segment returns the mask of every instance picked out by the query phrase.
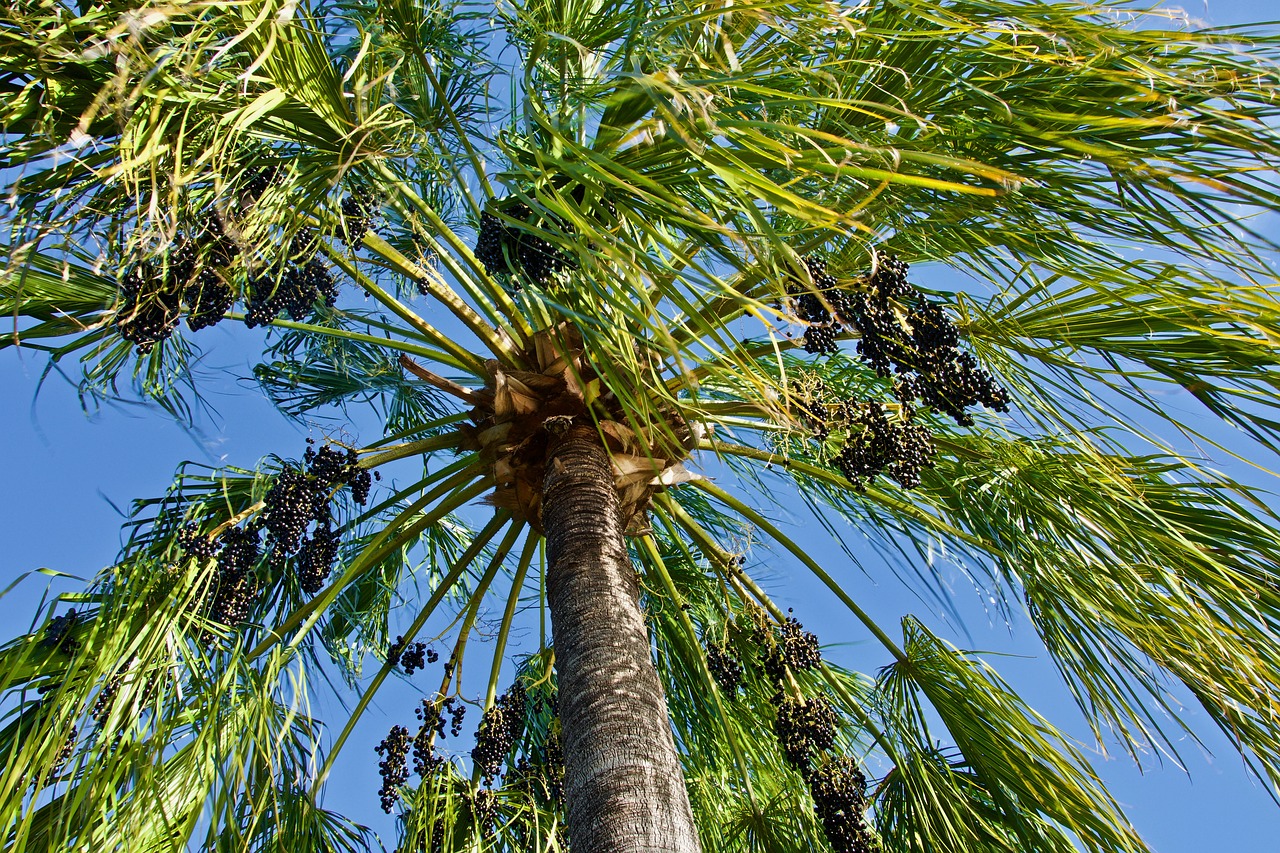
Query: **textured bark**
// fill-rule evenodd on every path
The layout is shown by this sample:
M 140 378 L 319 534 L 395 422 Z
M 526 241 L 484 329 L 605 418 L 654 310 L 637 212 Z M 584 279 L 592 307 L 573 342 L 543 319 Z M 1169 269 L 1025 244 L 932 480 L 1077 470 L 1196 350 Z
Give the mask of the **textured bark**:
M 630 853 L 634 851 L 674 851 L 696 853 L 700 850 L 660 683 L 652 663 L 648 633 L 638 606 L 638 583 L 624 544 L 611 464 L 593 429 L 575 425 L 549 447 L 541 515 L 548 543 L 548 600 L 553 624 L 565 764 L 566 821 L 573 853 Z

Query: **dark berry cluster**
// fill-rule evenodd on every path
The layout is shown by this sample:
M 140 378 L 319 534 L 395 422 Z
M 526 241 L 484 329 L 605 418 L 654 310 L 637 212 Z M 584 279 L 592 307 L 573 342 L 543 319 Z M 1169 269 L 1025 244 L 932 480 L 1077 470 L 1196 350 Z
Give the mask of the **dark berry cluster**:
M 427 663 L 434 663 L 438 658 L 437 652 L 428 648 L 426 643 L 422 642 L 407 643 L 402 635 L 388 648 L 387 661 L 391 667 L 402 665 L 406 674 L 411 675 L 417 670 L 424 669 Z
M 539 801 L 563 809 L 564 781 L 564 761 L 557 720 L 552 720 L 553 729 L 547 736 L 540 761 L 530 761 L 528 757 L 522 755 L 504 777 L 504 785 L 532 792 Z
M 332 486 L 347 482 L 355 458 L 350 451 L 343 451 L 328 443 L 317 450 L 310 444 L 304 454 L 304 461 L 307 465 L 308 471 L 317 481 L 326 486 Z
M 935 449 L 930 430 L 923 425 L 913 423 L 909 420 L 891 421 L 883 404 L 876 402 L 866 402 L 858 405 L 848 420 L 850 436 L 833 461 L 857 491 L 861 491 L 882 472 L 892 476 L 905 488 L 914 488 L 920 484 L 920 471 L 931 466 Z
M 415 234 L 416 262 L 418 267 L 424 271 L 429 269 L 438 271 L 440 267 L 439 257 L 433 248 L 418 240 Z M 433 284 L 429 274 L 425 272 L 414 277 L 413 282 L 416 291 L 423 296 L 431 296 Z
M 383 781 L 379 793 L 383 810 L 389 813 L 400 798 L 399 790 L 410 777 L 409 756 L 412 755 L 413 772 L 425 780 L 446 761 L 435 749 L 434 739 L 438 735 L 443 736 L 446 725 L 445 714 L 449 714 L 452 719 L 452 733 L 456 736 L 461 730 L 465 707 L 452 696 L 442 702 L 424 699 L 414 713 L 420 723 L 418 733 L 411 738 L 407 727 L 396 725 L 375 749 L 381 758 L 378 768 Z
M 210 215 L 199 229 L 180 237 L 157 258 L 141 260 L 126 271 L 120 281 L 121 298 L 115 314 L 115 327 L 123 338 L 135 344 L 138 353 L 146 353 L 172 334 L 185 310 L 188 325 L 194 332 L 220 322 L 237 298 L 230 284 L 233 266 L 242 253 L 243 244 L 228 234 L 219 215 Z M 321 241 L 305 228 L 289 242 L 281 258 L 279 275 L 259 275 L 248 287 L 245 321 L 249 327 L 268 325 L 282 313 L 297 321 L 311 314 L 319 304 L 334 306 L 339 288 L 329 268 L 315 256 Z M 342 200 L 343 224 L 340 234 L 350 244 L 358 243 L 370 228 L 377 202 L 370 194 L 358 192 Z M 248 170 L 241 185 L 241 201 L 252 205 L 280 176 L 280 169 L 273 166 Z
M 318 302 L 330 307 L 335 304 L 339 289 L 337 283 L 325 264 L 316 257 L 303 264 L 290 264 L 278 279 L 260 278 L 253 282 L 245 316 L 245 323 L 249 328 L 268 325 L 283 312 L 296 321 L 304 319 L 314 311 Z
M 41 645 L 46 648 L 53 649 L 60 649 L 68 655 L 75 655 L 79 648 L 79 642 L 70 635 L 81 619 L 76 610 L 72 609 L 62 615 L 53 617 L 47 625 L 41 639 Z
M 926 405 L 945 412 L 962 425 L 971 425 L 974 419 L 965 410 L 979 404 L 995 411 L 1007 412 L 1010 400 L 1008 393 L 988 372 L 982 369 L 971 354 L 953 349 L 927 364 L 912 383 L 899 383 L 894 390 L 905 403 L 917 397 Z
M 838 353 L 837 337 L 841 330 L 837 326 L 829 325 L 817 326 L 812 324 L 805 331 L 803 337 L 805 351 L 811 354 L 828 355 Z
M 797 671 L 813 669 L 821 665 L 822 659 L 819 643 L 815 634 L 805 630 L 795 617 L 789 617 L 784 620 L 777 635 L 764 644 L 762 651 L 762 661 L 766 674 L 776 683 L 780 683 L 785 677 L 786 669 Z
M 726 644 L 709 643 L 706 647 L 706 655 L 708 668 L 713 678 L 723 691 L 730 697 L 736 696 L 743 676 L 742 665 Z
M 145 354 L 174 331 L 185 307 L 187 324 L 194 332 L 214 325 L 222 319 L 235 301 L 235 295 L 227 282 L 227 269 L 239 251 L 236 243 L 223 230 L 217 218 L 213 217 L 192 236 L 179 236 L 162 257 L 140 261 L 125 272 L 120 281 L 121 301 L 116 313 L 115 325 L 120 335 L 135 345 L 138 352 Z
M 426 648 L 424 643 L 418 642 L 413 644 L 401 655 L 401 662 L 404 670 L 407 675 L 413 675 L 415 671 L 426 668 Z
M 931 467 L 935 449 L 930 429 L 914 422 L 916 411 L 908 402 L 900 404 L 898 417 L 892 418 L 884 404 L 877 402 L 860 402 L 855 399 L 834 394 L 817 375 L 806 375 L 793 380 L 790 386 L 791 403 L 799 419 L 819 442 L 824 442 L 834 431 L 842 434 L 844 439 L 839 452 L 828 458 L 846 477 L 857 491 L 861 491 L 882 472 L 894 477 L 905 489 L 919 486 L 921 470 Z
M 461 733 L 466 713 L 466 707 L 457 697 L 451 696 L 441 700 L 424 699 L 415 713 L 424 726 L 441 736 L 445 736 L 446 714 L 449 718 L 448 722 L 449 734 L 456 737 Z
M 876 256 L 876 262 L 870 276 L 872 286 L 882 299 L 891 300 L 906 301 L 918 295 L 917 291 L 908 281 L 909 264 L 893 255 L 885 254 Z
M 544 710 L 549 710 L 553 717 L 558 714 L 558 691 L 552 689 L 547 693 L 539 692 L 535 694 L 531 705 L 532 713 L 536 715 L 541 714 Z
M 564 779 L 565 767 L 562 741 L 558 727 L 551 732 L 544 746 L 545 765 L 548 775 L 548 793 L 551 800 L 562 805 L 564 801 Z
M 943 308 L 927 299 L 907 281 L 907 265 L 892 256 L 881 258 L 877 267 L 867 279 L 868 287 L 854 296 L 847 319 L 862 334 L 857 347 L 860 355 L 880 376 L 900 375 L 894 390 L 905 404 L 919 399 L 926 405 L 947 413 L 962 425 L 972 424 L 973 419 L 965 410 L 979 404 L 996 411 L 1008 411 L 1009 395 L 990 374 L 980 367 L 972 355 L 959 349 L 960 333 Z
M 309 525 L 323 513 L 327 515 L 329 492 L 328 485 L 296 468 L 286 467 L 276 477 L 273 485 L 264 498 L 263 523 L 271 536 L 276 547 L 286 553 L 294 552 Z
M 203 561 L 214 557 L 218 551 L 218 545 L 215 540 L 201 533 L 198 524 L 187 524 L 179 531 L 177 537 L 177 543 L 186 555 L 198 560 Z
M 303 539 L 297 557 L 297 568 L 299 584 L 305 593 L 313 595 L 319 591 L 331 573 L 338 554 L 340 542 L 340 534 L 334 530 L 330 515 L 326 512 L 317 519 L 316 526 L 309 537 Z
M 511 224 L 493 213 L 486 211 L 481 214 L 475 251 L 476 257 L 491 276 L 511 279 L 511 286 L 517 290 L 525 283 L 546 284 L 557 272 L 576 267 L 574 260 L 544 238 L 538 236 L 523 228 Z M 526 205 L 517 202 L 507 206 L 502 212 L 509 218 L 528 223 L 532 212 Z
M 79 733 L 77 726 L 71 725 L 66 737 L 55 756 L 47 773 L 40 781 L 41 786 L 51 785 L 62 773 L 67 763 L 74 754 Z
M 493 829 L 499 817 L 499 806 L 497 794 L 490 787 L 483 787 L 476 790 L 471 796 L 471 805 L 474 822 L 481 837 L 488 838 L 492 836 Z
M 528 755 L 521 755 L 504 776 L 504 787 L 526 791 L 534 795 L 539 802 L 561 811 L 564 806 L 564 760 L 559 719 L 553 716 L 547 729 L 545 739 L 540 749 L 530 747 Z
M 250 203 L 255 202 L 263 196 L 270 186 L 279 182 L 282 176 L 281 170 L 276 164 L 271 164 L 264 167 L 254 167 L 247 170 L 243 175 L 242 192 L 244 199 Z
M 319 482 L 330 488 L 346 485 L 350 487 L 353 500 L 360 505 L 365 505 L 371 488 L 372 478 L 369 471 L 359 466 L 357 453 L 351 449 L 340 451 L 331 445 L 326 445 L 317 451 L 310 447 L 303 456 L 310 474 Z
M 965 426 L 974 422 L 966 410 L 979 404 L 996 411 L 1008 411 L 1009 395 L 972 355 L 959 349 L 960 333 L 944 309 L 926 298 L 907 281 L 908 265 L 893 256 L 879 256 L 873 270 L 860 279 L 862 286 L 853 292 L 842 291 L 822 260 L 809 256 L 804 259 L 812 285 L 793 278 L 787 289 L 797 318 L 805 324 L 804 347 L 809 353 L 828 354 L 837 352 L 836 337 L 850 326 L 860 334 L 856 352 L 881 377 L 895 376 L 895 393 L 906 408 L 919 399 L 927 406 L 946 413 Z
M 350 487 L 352 499 L 356 504 L 362 506 L 367 503 L 372 484 L 372 478 L 368 470 L 353 465 L 349 472 L 349 478 L 346 483 Z
M 787 760 L 803 774 L 808 774 L 815 756 L 833 748 L 837 718 L 830 701 L 823 696 L 818 696 L 808 700 L 779 695 L 777 699 L 777 713 L 774 725 L 775 734 Z
M 476 744 L 471 753 L 472 760 L 480 770 L 486 784 L 490 784 L 499 771 L 523 727 L 527 696 L 523 685 L 518 679 L 483 715 L 476 734 Z
M 210 606 L 210 618 L 222 624 L 237 625 L 246 619 L 257 596 L 258 584 L 255 568 L 259 558 L 261 548 L 259 533 L 256 525 L 248 525 L 243 528 L 232 527 L 223 532 L 218 539 L 219 550 L 217 556 L 218 572 Z
M 220 322 L 235 302 L 235 295 L 223 278 L 211 270 L 204 268 L 192 276 L 183 292 L 183 297 L 188 309 L 186 320 L 189 328 L 194 332 L 214 325 Z
M 350 249 L 359 246 L 365 235 L 373 228 L 375 216 L 379 206 L 377 196 L 366 190 L 358 190 L 344 197 L 341 203 L 342 221 L 340 235 Z
M 128 270 L 120 281 L 121 303 L 117 311 L 115 322 L 116 328 L 121 337 L 134 344 L 137 351 L 143 354 L 149 353 L 157 343 L 169 337 L 181 319 L 181 305 L 180 290 L 172 287 L 158 264 L 145 259 Z
M 424 725 L 420 727 L 418 732 L 414 739 L 412 752 L 414 772 L 424 779 L 429 777 L 438 768 L 444 763 L 445 759 L 435 749 L 433 740 L 434 728 L 430 728 Z
M 338 555 L 341 537 L 332 520 L 331 502 L 336 490 L 344 485 L 350 486 L 354 500 L 362 505 L 367 499 L 372 480 L 369 472 L 360 467 L 354 450 L 341 451 L 329 444 L 317 450 L 309 446 L 304 457 L 305 469 L 287 466 L 278 474 L 272 487 L 265 496 L 261 522 L 270 535 L 274 559 L 279 563 L 296 553 L 298 578 L 304 592 L 314 594 L 320 590 L 330 574 Z
M 867 781 L 857 763 L 851 758 L 840 756 L 832 759 L 816 769 L 809 778 L 810 792 L 814 801 L 816 813 L 822 824 L 825 834 L 835 853 L 873 853 L 879 849 L 879 845 L 866 820 L 865 814 L 869 805 L 866 798 Z
M 413 744 L 407 728 L 396 724 L 374 750 L 381 758 L 378 765 L 382 783 L 379 792 L 382 810 L 387 813 L 391 812 L 395 804 L 400 798 L 400 787 L 406 783 L 409 777 L 407 758 Z
M 828 272 L 826 261 L 816 256 L 810 255 L 802 258 L 812 284 L 808 284 L 798 279 L 793 279 L 786 289 L 792 300 L 793 308 L 799 319 L 807 325 L 804 335 L 804 349 L 811 354 L 833 354 L 839 350 L 835 338 L 845 330 L 841 319 L 848 316 L 851 308 L 850 295 L 839 289 L 837 280 Z
M 122 669 L 105 682 L 100 688 L 94 702 L 89 712 L 89 716 L 99 729 L 105 728 L 109 720 L 112 709 L 125 677 L 125 673 Z

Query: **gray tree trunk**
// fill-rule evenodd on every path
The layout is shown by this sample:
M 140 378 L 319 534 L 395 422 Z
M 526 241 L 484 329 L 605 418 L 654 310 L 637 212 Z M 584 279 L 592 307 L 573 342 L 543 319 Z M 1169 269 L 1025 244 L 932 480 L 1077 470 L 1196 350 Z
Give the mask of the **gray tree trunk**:
M 574 425 L 549 449 L 541 517 L 548 543 L 548 600 L 553 625 L 565 765 L 566 822 L 573 853 L 628 853 L 644 851 L 698 852 L 700 848 L 658 676 L 652 664 L 649 638 L 638 604 L 638 584 L 624 542 L 611 465 L 594 429 Z

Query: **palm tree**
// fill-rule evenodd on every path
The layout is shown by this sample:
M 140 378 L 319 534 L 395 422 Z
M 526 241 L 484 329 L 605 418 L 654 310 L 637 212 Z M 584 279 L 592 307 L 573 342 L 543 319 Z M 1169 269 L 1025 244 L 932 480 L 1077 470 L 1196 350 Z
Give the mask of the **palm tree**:
M 1205 450 L 1268 467 L 1276 454 L 1280 303 L 1257 215 L 1275 208 L 1280 38 L 1263 31 L 1198 29 L 1165 13 L 1069 3 L 903 0 L 837 3 L 424 2 L 18 3 L 0 11 L 7 257 L 0 302 L 14 321 L 3 342 L 79 362 L 87 392 L 116 395 L 125 381 L 181 419 L 200 401 L 199 330 L 217 322 L 267 327 L 257 383 L 292 418 L 371 403 L 385 435 L 362 445 L 341 434 L 251 469 L 183 467 L 166 495 L 137 502 L 117 564 L 0 651 L 5 707 L 0 818 L 6 849 L 365 849 L 369 832 L 321 803 L 336 757 L 389 677 L 435 663 L 427 623 L 449 626 L 441 685 L 380 744 L 383 808 L 401 811 L 401 849 L 638 850 L 1145 851 L 1079 748 L 1021 700 L 981 656 L 957 648 L 909 615 L 895 632 L 868 616 L 862 590 L 772 517 L 801 500 L 834 536 L 849 528 L 897 560 L 923 592 L 946 595 L 922 564 L 939 552 L 1012 607 L 1024 607 L 1099 738 L 1171 749 L 1181 726 L 1167 683 L 1183 684 L 1269 783 L 1279 782 L 1280 529 L 1263 493 L 1214 469 Z M 766 542 L 810 571 L 882 650 L 859 672 L 823 662 L 818 640 L 763 591 L 752 542 Z M 326 732 L 308 704 L 321 678 L 355 700 L 342 727 Z M 470 762 L 449 759 L 440 739 L 460 729 L 464 696 L 484 707 Z M 489 667 L 463 666 L 487 602 L 500 610 Z M 552 623 L 529 648 L 511 642 L 527 601 Z M 1192 399 L 1234 429 L 1227 444 L 1187 405 Z M 968 275 L 973 293 L 947 291 L 946 266 Z

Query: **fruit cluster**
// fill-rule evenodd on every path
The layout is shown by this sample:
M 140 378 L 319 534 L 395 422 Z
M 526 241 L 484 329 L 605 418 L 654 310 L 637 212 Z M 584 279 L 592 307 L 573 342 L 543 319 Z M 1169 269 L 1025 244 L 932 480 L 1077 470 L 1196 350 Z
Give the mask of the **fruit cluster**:
M 411 737 L 408 727 L 395 725 L 375 750 L 380 757 L 379 772 L 382 778 L 382 785 L 378 792 L 383 810 L 389 814 L 400 797 L 400 789 L 410 778 L 409 758 L 412 754 L 413 772 L 426 780 L 446 759 L 436 751 L 434 740 L 436 736 L 444 736 L 446 725 L 445 714 L 450 716 L 450 732 L 456 737 L 461 731 L 466 709 L 456 697 L 448 697 L 442 700 L 423 699 L 414 712 L 420 724 L 417 734 Z
M 759 660 L 765 674 L 774 687 L 783 686 L 788 668 L 793 672 L 815 669 L 821 665 L 822 657 L 818 640 L 815 634 L 805 630 L 799 621 L 792 616 L 786 617 L 780 625 L 775 625 L 765 610 L 754 606 L 749 613 L 749 626 L 744 630 L 749 643 L 758 650 Z M 745 668 L 728 641 L 715 642 L 709 639 L 705 643 L 707 666 L 713 678 L 724 692 L 733 698 L 741 685 Z M 742 629 L 731 621 L 730 633 L 741 633 Z
M 201 561 L 213 558 L 218 552 L 218 542 L 201 533 L 199 525 L 192 523 L 184 526 L 177 534 L 176 541 L 178 545 L 188 556 Z
M 519 290 L 526 282 L 544 286 L 556 273 L 577 267 L 573 259 L 544 238 L 538 236 L 523 228 L 513 225 L 491 212 L 486 211 L 481 214 L 475 250 L 476 258 L 491 276 L 508 280 L 513 290 Z M 532 212 L 525 204 L 517 202 L 505 207 L 502 212 L 506 217 L 529 224 Z
M 366 190 L 357 190 L 344 197 L 341 203 L 342 220 L 339 235 L 350 249 L 358 247 L 366 234 L 372 229 L 379 202 L 374 194 Z
M 278 183 L 283 176 L 280 167 L 274 164 L 261 167 L 254 167 L 245 171 L 242 187 L 242 196 L 244 201 L 251 204 L 259 200 L 273 184 Z
M 134 344 L 137 351 L 142 354 L 149 353 L 157 343 L 169 338 L 181 319 L 181 285 L 177 288 L 170 287 L 169 277 L 162 273 L 154 261 L 141 261 L 129 269 L 120 280 L 121 300 L 115 318 L 115 326 L 121 337 Z
M 187 307 L 187 324 L 192 331 L 198 331 L 215 325 L 222 320 L 234 303 L 235 297 L 230 287 L 218 274 L 207 268 L 203 268 L 193 274 L 184 290 L 183 299 Z
M 327 513 L 317 519 L 317 524 L 310 537 L 303 540 L 297 556 L 297 574 L 300 587 L 309 595 L 313 595 L 319 591 L 329 576 L 336 561 L 340 543 L 340 534 L 334 530 L 331 516 Z
M 789 616 L 783 622 L 776 636 L 771 631 L 766 637 L 761 650 L 762 663 L 767 676 L 776 683 L 781 683 L 785 677 L 785 670 L 800 671 L 814 669 L 821 665 L 822 659 L 819 643 L 815 634 L 804 629 L 797 619 Z
M 809 699 L 800 699 L 780 693 L 774 699 L 777 713 L 774 724 L 774 731 L 784 755 L 790 763 L 807 776 L 811 768 L 813 759 L 817 754 L 831 749 L 834 743 L 837 718 L 833 707 L 827 697 L 819 696 Z
M 773 730 L 785 758 L 804 778 L 814 799 L 816 812 L 835 853 L 870 853 L 877 849 L 874 836 L 866 824 L 866 781 L 856 764 L 847 758 L 831 756 L 839 720 L 832 702 L 824 695 L 806 698 L 799 694 L 787 673 L 815 669 L 822 664 L 821 650 L 816 635 L 806 630 L 794 616 L 788 616 L 778 626 L 763 608 L 749 607 L 747 617 L 748 625 L 742 632 L 758 649 L 762 668 L 776 690 L 770 701 L 775 710 Z M 741 666 L 725 646 L 708 645 L 709 667 L 712 649 L 728 657 L 736 671 L 741 672 Z
M 743 674 L 743 669 L 741 664 L 725 644 L 708 643 L 706 647 L 707 666 L 712 676 L 723 692 L 731 698 L 735 696 L 740 686 Z
M 403 666 L 406 675 L 413 675 L 418 669 L 425 669 L 426 664 L 438 661 L 438 654 L 423 642 L 407 643 L 401 634 L 388 649 L 387 656 L 387 663 L 390 667 Z
M 423 726 L 414 737 L 413 746 L 413 762 L 414 772 L 424 779 L 430 776 L 440 766 L 444 763 L 445 759 L 436 751 L 432 735 L 434 730 Z
M 314 311 L 318 301 L 331 308 L 335 304 L 339 289 L 337 283 L 325 264 L 314 256 L 304 264 L 287 266 L 277 282 L 267 277 L 258 278 L 250 286 L 251 295 L 246 307 L 245 324 L 250 328 L 268 325 L 283 312 L 295 321 L 302 320 Z
M 75 753 L 79 731 L 78 727 L 74 724 L 69 727 L 64 740 L 50 765 L 49 770 L 40 781 L 40 787 L 51 785 L 60 777 L 68 762 Z
M 851 316 L 852 304 L 851 297 L 839 288 L 837 280 L 828 273 L 826 261 L 816 256 L 808 255 L 801 259 L 808 273 L 812 286 L 798 279 L 794 279 L 787 285 L 787 293 L 792 299 L 795 313 L 807 326 L 804 336 L 804 349 L 811 354 L 833 354 L 839 350 L 835 338 L 845 330 L 842 319 Z
M 457 697 L 451 696 L 441 700 L 424 699 L 415 714 L 422 723 L 424 728 L 434 732 L 441 737 L 445 736 L 446 721 L 444 716 L 448 715 L 449 734 L 456 737 L 460 734 L 466 713 L 466 707 Z
M 121 669 L 101 685 L 89 712 L 89 718 L 93 720 L 99 731 L 107 726 L 116 698 L 124 684 L 126 669 Z
M 487 786 L 495 779 L 523 728 L 527 696 L 523 685 L 518 679 L 483 715 L 476 734 L 476 744 L 471 753 L 472 760 L 483 776 Z
M 188 325 L 194 332 L 214 325 L 222 319 L 235 301 L 235 296 L 227 281 L 229 268 L 239 250 L 234 240 L 224 232 L 218 219 L 214 217 L 195 233 L 179 236 L 160 257 L 141 260 L 126 271 L 120 281 L 121 297 L 114 320 L 116 331 L 142 354 L 150 352 L 156 344 L 168 338 L 178 325 L 185 307 Z
M 75 608 L 66 613 L 52 618 L 47 625 L 41 639 L 41 645 L 46 648 L 53 649 L 59 649 L 69 656 L 74 656 L 79 649 L 79 642 L 69 635 L 81 619 Z
M 834 431 L 844 436 L 840 449 L 828 458 L 860 493 L 883 472 L 897 480 L 905 488 L 915 488 L 921 483 L 921 471 L 931 467 L 936 450 L 929 427 L 914 422 L 915 410 L 908 404 L 900 404 L 897 417 L 892 417 L 884 404 L 874 401 L 863 402 L 836 394 L 815 374 L 794 379 L 791 388 L 792 401 L 801 421 L 817 441 L 824 442 Z
M 869 806 L 866 796 L 866 779 L 856 762 L 846 756 L 830 756 L 834 744 L 837 720 L 835 709 L 824 695 L 806 699 L 785 696 L 780 692 L 773 699 L 777 712 L 773 729 L 785 757 L 802 775 L 809 787 L 817 816 L 835 853 L 872 853 L 878 849 L 876 838 L 866 822 L 865 814 Z
M 918 399 L 926 406 L 947 413 L 961 425 L 971 425 L 973 420 L 966 410 L 979 404 L 995 411 L 1008 412 L 1009 395 L 970 353 L 959 350 L 960 332 L 941 305 L 930 301 L 907 281 L 908 265 L 893 256 L 880 256 L 873 271 L 859 278 L 860 286 L 853 291 L 843 291 L 822 260 L 809 255 L 803 259 L 813 286 L 794 278 L 787 288 L 797 317 L 806 324 L 805 348 L 809 353 L 830 354 L 837 352 L 836 336 L 849 327 L 860 333 L 856 352 L 880 377 L 896 376 L 895 393 L 907 408 Z
M 835 853 L 875 853 L 880 847 L 864 816 L 868 808 L 866 779 L 856 761 L 846 756 L 839 756 L 832 759 L 816 769 L 809 778 L 810 792 L 815 804 L 815 811 L 823 826 L 825 834 Z
M 333 526 L 331 502 L 339 488 L 348 485 L 357 504 L 365 504 L 372 481 L 370 473 L 359 466 L 355 450 L 341 451 L 331 445 L 326 445 L 319 450 L 309 446 L 304 456 L 305 469 L 287 466 L 278 474 L 272 487 L 266 494 L 261 521 L 268 533 L 275 558 L 281 560 L 297 552 L 298 581 L 305 592 L 313 595 L 321 588 L 331 572 L 338 553 L 339 537 Z M 306 532 L 314 521 L 309 537 Z
M 389 733 L 374 749 L 381 758 L 378 765 L 382 783 L 378 792 L 383 811 L 389 814 L 400 797 L 400 787 L 406 783 L 409 777 L 407 758 L 413 744 L 407 728 L 397 725 L 392 727 Z
M 144 355 L 172 334 L 184 315 L 193 332 L 219 323 L 235 303 L 236 294 L 230 284 L 235 263 L 242 253 L 242 245 L 224 230 L 222 214 L 210 215 L 206 224 L 194 232 L 181 235 L 167 249 L 154 258 L 142 259 L 125 271 L 120 280 L 120 300 L 113 320 L 118 333 Z M 247 288 L 245 322 L 250 328 L 267 325 L 283 313 L 296 322 L 311 314 L 319 303 L 334 305 L 339 287 L 330 270 L 316 255 L 321 242 L 305 228 L 289 244 L 280 275 L 260 275 L 252 279 Z M 378 202 L 372 194 L 358 190 L 341 201 L 342 219 L 337 235 L 349 245 L 358 245 L 373 225 Z M 279 178 L 280 169 L 272 166 L 247 170 L 241 189 L 241 202 L 252 205 Z
M 261 545 L 257 524 L 250 524 L 242 528 L 232 527 L 223 532 L 218 538 L 217 573 L 216 585 L 209 608 L 209 616 L 213 621 L 227 625 L 236 625 L 247 619 L 258 592 L 258 580 L 254 570 L 260 555 Z
M 543 750 L 543 760 L 539 762 L 532 762 L 525 756 L 521 756 L 504 777 L 504 785 L 530 792 L 539 800 L 557 809 L 563 809 L 564 783 L 564 764 L 562 750 L 558 733 L 554 732 L 549 735 Z
M 882 472 L 894 478 L 905 488 L 915 488 L 921 483 L 920 472 L 931 467 L 935 448 L 930 430 L 924 425 L 912 423 L 910 419 L 891 421 L 884 405 L 878 402 L 858 403 L 849 419 L 850 437 L 833 461 L 857 491 L 861 491 Z
M 470 802 L 473 820 L 476 828 L 482 838 L 488 838 L 492 836 L 494 826 L 499 816 L 499 807 L 497 794 L 490 787 L 481 787 L 470 794 Z
M 544 746 L 545 766 L 548 774 L 549 796 L 552 801 L 563 806 L 564 800 L 564 758 L 561 738 L 557 727 L 548 738 Z

